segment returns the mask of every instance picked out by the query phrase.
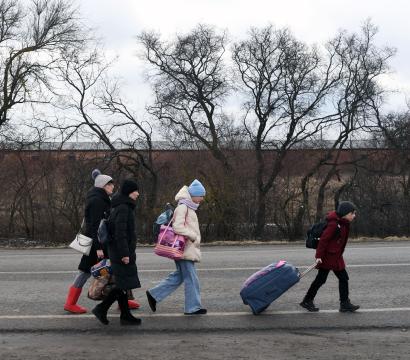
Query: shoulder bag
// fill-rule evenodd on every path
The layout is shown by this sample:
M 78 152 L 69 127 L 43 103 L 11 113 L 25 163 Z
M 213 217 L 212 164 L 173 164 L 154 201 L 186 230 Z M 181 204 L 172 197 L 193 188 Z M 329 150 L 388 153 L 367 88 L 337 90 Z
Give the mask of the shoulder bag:
M 155 254 L 159 256 L 166 257 L 175 260 L 182 260 L 184 253 L 186 241 L 186 237 L 182 235 L 176 234 L 171 226 L 170 226 L 174 218 L 174 216 L 167 225 L 161 225 L 160 231 L 158 237 L 158 241 L 154 249 Z M 185 218 L 185 225 L 186 223 L 187 216 L 189 210 L 188 209 Z
M 70 243 L 69 247 L 83 254 L 88 256 L 90 252 L 93 240 L 92 239 L 92 238 L 86 236 L 81 233 L 81 229 L 83 228 L 84 222 L 84 218 L 83 221 L 79 231 L 76 236 L 74 240 Z

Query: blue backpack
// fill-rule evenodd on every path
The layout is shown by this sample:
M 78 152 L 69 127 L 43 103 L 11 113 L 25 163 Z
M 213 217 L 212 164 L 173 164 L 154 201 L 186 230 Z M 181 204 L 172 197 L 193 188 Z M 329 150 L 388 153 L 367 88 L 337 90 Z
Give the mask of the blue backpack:
M 164 211 L 160 214 L 156 220 L 153 225 L 153 232 L 152 230 L 153 238 L 153 242 L 156 243 L 158 239 L 158 236 L 160 231 L 161 225 L 165 225 L 169 223 L 171 220 L 173 216 L 174 211 L 174 207 L 172 204 L 168 203 L 165 206 Z

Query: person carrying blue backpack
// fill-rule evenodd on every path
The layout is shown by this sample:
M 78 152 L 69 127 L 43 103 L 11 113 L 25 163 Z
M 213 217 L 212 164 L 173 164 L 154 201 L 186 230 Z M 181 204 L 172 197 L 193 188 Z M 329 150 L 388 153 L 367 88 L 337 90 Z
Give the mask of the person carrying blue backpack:
M 175 233 L 186 237 L 186 243 L 182 260 L 175 260 L 176 270 L 171 273 L 155 287 L 146 291 L 148 302 L 152 311 L 155 312 L 157 303 L 163 300 L 174 291 L 184 282 L 185 288 L 185 300 L 184 315 L 202 315 L 207 313 L 206 309 L 202 307 L 200 293 L 200 285 L 195 266 L 195 263 L 201 261 L 201 256 L 200 247 L 201 237 L 198 219 L 196 212 L 206 193 L 204 186 L 198 180 L 194 180 L 189 186 L 183 186 L 174 198 L 179 203 L 174 212 L 174 216 L 172 226 Z

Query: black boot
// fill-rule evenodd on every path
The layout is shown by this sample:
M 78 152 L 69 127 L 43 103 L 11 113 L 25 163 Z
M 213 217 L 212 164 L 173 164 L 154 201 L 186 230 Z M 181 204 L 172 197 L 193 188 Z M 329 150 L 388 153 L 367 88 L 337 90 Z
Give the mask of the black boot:
M 156 312 L 156 303 L 157 303 L 154 297 L 150 294 L 148 290 L 146 292 L 147 299 L 150 307 L 153 312 Z
M 318 312 L 319 310 L 319 308 L 314 305 L 313 300 L 309 300 L 305 298 L 304 298 L 300 305 L 301 306 L 310 312 Z
M 346 301 L 344 301 L 340 303 L 340 307 L 339 311 L 342 312 L 354 312 L 360 308 L 360 306 L 359 305 L 355 305 L 351 303 L 349 299 Z
M 100 305 L 102 304 L 99 304 L 96 306 L 91 310 L 94 315 L 96 316 L 99 321 L 105 325 L 108 325 L 109 323 L 108 319 L 107 318 L 107 310 Z
M 99 321 L 105 325 L 106 325 L 110 324 L 107 318 L 107 313 L 112 304 L 117 300 L 118 296 L 118 289 L 113 289 L 105 298 L 104 300 L 93 309 L 92 308 L 92 313 L 96 316 Z
M 139 318 L 134 317 L 131 313 L 128 306 L 128 298 L 126 292 L 122 292 L 118 299 L 118 303 L 121 311 L 120 320 L 120 324 L 123 325 L 140 325 L 143 321 Z

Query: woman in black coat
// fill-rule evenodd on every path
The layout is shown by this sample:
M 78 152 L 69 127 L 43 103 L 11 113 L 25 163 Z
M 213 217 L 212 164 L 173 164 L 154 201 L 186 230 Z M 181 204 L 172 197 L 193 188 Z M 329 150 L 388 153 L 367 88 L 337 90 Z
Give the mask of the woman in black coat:
M 97 236 L 97 232 L 101 219 L 108 215 L 111 207 L 111 203 L 110 196 L 113 192 L 114 188 L 113 180 L 110 176 L 102 174 L 97 168 L 91 173 L 94 180 L 94 186 L 87 194 L 86 198 L 84 219 L 85 227 L 84 235 L 93 239 L 92 246 L 89 255 L 83 255 L 78 267 L 79 272 L 69 290 L 64 307 L 65 310 L 74 313 L 85 313 L 87 309 L 76 304 L 86 282 L 91 275 L 91 267 L 97 263 L 100 259 L 105 257 L 106 253 L 99 242 Z
M 137 271 L 135 250 L 136 246 L 135 221 L 135 213 L 136 201 L 139 195 L 138 188 L 138 184 L 133 180 L 125 180 L 121 186 L 120 193 L 116 194 L 112 200 L 112 208 L 109 223 L 109 228 L 112 238 L 108 244 L 108 252 L 115 281 L 115 287 L 106 297 L 103 302 L 97 305 L 92 311 L 97 318 L 104 324 L 108 325 L 107 313 L 112 304 L 117 300 L 121 310 L 120 321 L 122 325 L 137 325 L 141 324 L 141 319 L 133 317 L 128 308 L 127 303 L 127 290 L 129 290 L 141 287 Z

